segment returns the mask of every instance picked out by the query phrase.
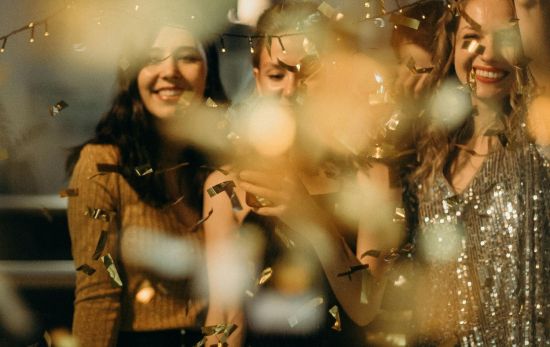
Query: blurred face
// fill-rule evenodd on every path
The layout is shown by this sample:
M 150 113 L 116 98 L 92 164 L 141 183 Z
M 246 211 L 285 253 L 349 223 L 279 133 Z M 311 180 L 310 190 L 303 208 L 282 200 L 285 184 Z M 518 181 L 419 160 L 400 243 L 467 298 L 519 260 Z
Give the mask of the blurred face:
M 280 99 L 283 104 L 290 104 L 295 96 L 299 82 L 298 73 L 288 66 L 297 66 L 305 55 L 305 52 L 301 44 L 304 38 L 302 35 L 284 37 L 283 41 L 284 49 L 276 38 L 272 40 L 271 51 L 271 56 L 266 46 L 263 48 L 259 60 L 259 66 L 253 70 L 256 82 L 257 93 L 262 96 L 275 97 Z
M 149 52 L 149 63 L 138 73 L 138 82 L 139 92 L 145 106 L 152 115 L 159 118 L 166 118 L 174 115 L 179 103 L 191 103 L 201 100 L 205 89 L 206 71 L 206 65 L 198 45 L 191 33 L 183 29 L 172 27 L 163 27 L 156 38 Z
M 454 60 L 456 72 L 461 82 L 465 84 L 471 79 L 475 79 L 476 91 L 475 96 L 479 99 L 486 99 L 494 101 L 504 98 L 509 94 L 514 80 L 513 65 L 504 57 L 504 53 L 495 37 L 501 33 L 511 30 L 514 13 L 509 1 L 499 0 L 470 0 L 464 10 L 469 20 L 461 16 L 456 38 L 456 48 Z M 465 41 L 475 41 L 485 47 L 484 53 L 471 52 L 467 49 L 462 48 Z M 474 74 L 470 75 L 473 70 Z

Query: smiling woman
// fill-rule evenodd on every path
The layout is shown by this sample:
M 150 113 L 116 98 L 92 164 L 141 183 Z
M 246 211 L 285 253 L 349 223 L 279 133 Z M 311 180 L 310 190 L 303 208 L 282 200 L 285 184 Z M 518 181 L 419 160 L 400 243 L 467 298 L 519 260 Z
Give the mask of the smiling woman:
M 119 75 L 119 90 L 110 109 L 98 124 L 93 138 L 74 149 L 67 163 L 71 176 L 68 216 L 73 256 L 77 269 L 75 311 L 72 330 L 82 346 L 170 346 L 195 345 L 202 337 L 199 328 L 203 325 L 200 317 L 206 306 L 204 295 L 195 294 L 194 288 L 203 268 L 200 256 L 201 232 L 195 231 L 201 212 L 203 178 L 208 174 L 202 168 L 210 163 L 207 153 L 181 141 L 176 142 L 165 134 L 165 122 L 180 118 L 194 118 L 207 96 L 224 95 L 216 76 L 218 71 L 209 71 L 209 80 L 218 82 L 207 83 L 207 63 L 204 48 L 191 31 L 178 26 L 163 26 L 151 31 L 150 35 L 138 35 L 139 41 L 148 45 L 130 51 L 121 60 Z
M 415 323 L 418 343 L 422 345 L 542 345 L 548 340 L 549 284 L 550 253 L 548 231 L 550 227 L 550 178 L 543 159 L 523 126 L 531 88 L 523 83 L 521 45 L 513 3 L 503 0 L 459 0 L 455 13 L 449 9 L 439 30 L 440 49 L 434 60 L 440 64 L 435 68 L 442 83 L 448 78 L 458 78 L 461 84 L 459 93 L 467 93 L 472 111 L 453 128 L 441 121 L 441 110 L 425 118 L 426 124 L 418 144 L 420 163 L 411 183 L 417 189 L 419 225 L 416 236 L 418 266 Z M 451 97 L 446 100 L 447 105 L 457 100 Z

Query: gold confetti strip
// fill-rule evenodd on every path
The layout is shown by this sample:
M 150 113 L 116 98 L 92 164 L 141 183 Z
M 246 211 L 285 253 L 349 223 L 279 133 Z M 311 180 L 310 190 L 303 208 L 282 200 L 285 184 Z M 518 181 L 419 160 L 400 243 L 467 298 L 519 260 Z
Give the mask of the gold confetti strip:
M 198 221 L 191 227 L 189 229 L 190 232 L 193 232 L 199 229 L 200 226 L 210 218 L 213 213 L 213 209 L 211 208 L 207 216 L 204 217 Z
M 462 45 L 461 49 L 466 49 L 469 53 L 473 53 L 478 55 L 482 55 L 485 51 L 485 47 L 476 40 L 465 40 Z
M 404 223 L 406 218 L 405 209 L 401 207 L 396 207 L 394 213 L 393 223 Z
M 140 284 L 136 293 L 135 297 L 137 302 L 144 304 L 147 304 L 152 300 L 156 293 L 156 291 L 149 280 L 145 279 Z
M 257 281 L 257 285 L 262 285 L 266 283 L 272 276 L 273 272 L 273 269 L 270 267 L 265 268 L 260 275 L 258 280 Z
M 295 247 L 295 242 L 287 236 L 287 234 L 278 226 L 276 226 L 274 230 L 275 235 L 282 241 L 286 248 L 290 249 Z
M 87 275 L 89 276 L 95 273 L 96 271 L 96 270 L 87 264 L 83 264 L 76 268 L 76 271 L 81 271 Z
M 380 257 L 381 253 L 381 251 L 377 250 L 368 250 L 361 255 L 361 259 L 367 256 L 373 257 L 376 258 Z
M 100 220 L 107 222 L 111 221 L 111 216 L 116 213 L 112 211 L 109 211 L 111 212 L 99 208 L 95 208 L 87 207 L 87 210 L 83 213 L 93 219 Z
M 92 258 L 94 260 L 98 260 L 101 256 L 101 254 L 103 251 L 107 242 L 108 235 L 108 231 L 104 230 L 102 230 Z
M 342 331 L 341 319 L 340 317 L 339 310 L 338 306 L 334 305 L 329 311 L 329 312 L 335 320 L 335 321 L 331 328 L 336 331 Z
M 148 164 L 144 164 L 146 165 L 139 166 L 135 168 L 134 167 L 134 172 L 140 177 L 152 174 L 154 172 L 152 167 Z
M 318 11 L 324 15 L 329 18 L 331 18 L 337 14 L 337 11 L 331 5 L 326 2 L 322 2 L 318 7 Z
M 407 63 L 407 67 L 411 73 L 416 74 L 422 74 L 429 73 L 433 71 L 434 67 L 429 67 L 417 68 L 416 65 L 415 61 L 413 57 L 410 57 L 410 58 Z
M 9 159 L 9 154 L 7 149 L 5 148 L 0 148 L 0 161 Z
M 212 99 L 209 97 L 206 101 L 205 103 L 207 107 L 214 108 L 218 108 L 219 105 Z
M 242 210 L 242 206 L 239 200 L 237 195 L 234 190 L 236 184 L 232 181 L 225 181 L 207 189 L 207 192 L 210 197 L 212 197 L 222 192 L 226 192 L 229 197 L 230 198 L 233 210 L 239 211 Z
M 107 254 L 107 255 L 100 257 L 101 262 L 103 263 L 110 277 L 112 286 L 114 287 L 122 287 L 123 285 L 117 270 L 114 262 L 113 259 L 110 254 Z
M 65 101 L 61 100 L 54 105 L 53 106 L 49 106 L 49 112 L 51 117 L 54 117 L 58 115 L 61 111 L 69 106 Z
M 59 192 L 59 196 L 62 198 L 71 197 L 75 197 L 79 195 L 79 191 L 78 188 L 69 188 L 62 190 Z
M 368 269 L 368 264 L 359 264 L 361 265 L 356 265 L 350 266 L 349 270 L 346 271 L 341 273 L 338 273 L 337 276 L 338 277 L 348 276 L 349 280 L 351 280 L 351 275 L 356 272 Z
M 370 271 L 366 270 L 368 271 L 363 271 L 362 276 L 361 290 L 360 299 L 360 303 L 364 304 L 368 304 L 369 302 L 369 298 L 371 295 L 371 287 L 374 283 L 373 284 L 374 279 L 371 274 Z
M 306 316 L 308 316 L 310 312 L 316 308 L 324 303 L 324 299 L 321 297 L 317 297 L 312 299 L 301 307 L 295 314 L 288 318 L 288 322 L 290 327 L 293 328 L 300 323 L 302 319 Z
M 420 23 L 420 21 L 414 18 L 407 17 L 401 14 L 397 13 L 393 13 L 390 17 L 389 21 L 393 23 L 393 24 L 401 26 L 410 28 L 414 30 L 418 30 Z

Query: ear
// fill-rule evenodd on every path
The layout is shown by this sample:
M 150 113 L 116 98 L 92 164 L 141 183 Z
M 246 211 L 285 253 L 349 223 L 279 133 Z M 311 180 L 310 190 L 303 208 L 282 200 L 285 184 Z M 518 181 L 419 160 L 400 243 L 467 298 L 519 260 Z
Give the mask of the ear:
M 256 91 L 260 96 L 264 94 L 263 93 L 260 81 L 260 73 L 259 68 L 255 68 L 257 67 L 253 68 L 253 74 L 255 79 Z

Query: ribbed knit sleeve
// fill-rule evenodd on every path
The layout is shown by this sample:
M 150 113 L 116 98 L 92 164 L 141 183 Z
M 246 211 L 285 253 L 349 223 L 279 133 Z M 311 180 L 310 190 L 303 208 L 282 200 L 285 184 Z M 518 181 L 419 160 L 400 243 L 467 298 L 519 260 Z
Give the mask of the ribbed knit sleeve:
M 117 337 L 121 313 L 121 288 L 113 284 L 111 279 L 103 263 L 99 260 L 94 260 L 93 255 L 103 230 L 107 232 L 108 238 L 101 255 L 110 254 L 117 264 L 118 233 L 116 212 L 119 199 L 119 187 L 120 175 L 111 173 L 98 176 L 97 163 L 117 164 L 118 158 L 118 153 L 115 147 L 104 145 L 87 145 L 82 150 L 70 182 L 70 188 L 78 189 L 78 196 L 69 198 L 68 211 L 68 218 L 72 248 L 72 252 L 76 268 L 86 264 L 96 271 L 92 274 L 87 274 L 83 271 L 77 271 L 75 297 L 75 309 L 73 323 L 73 333 L 79 340 L 82 347 L 107 347 L 115 346 Z M 92 215 L 94 211 L 99 214 L 108 214 L 108 219 Z

